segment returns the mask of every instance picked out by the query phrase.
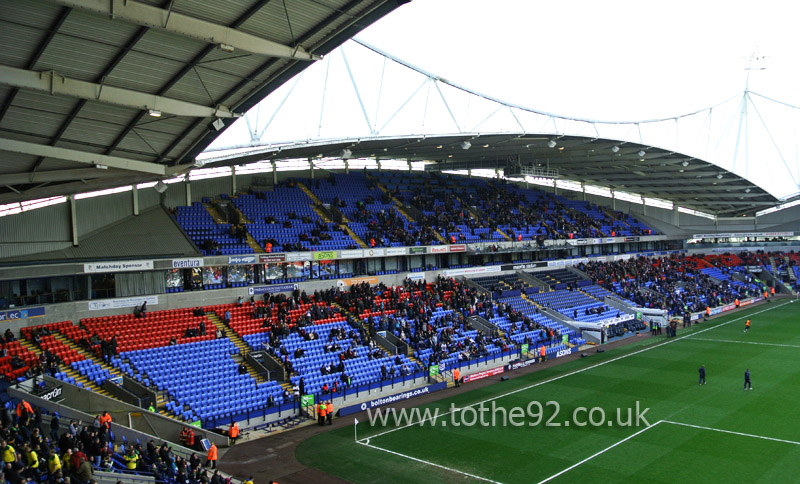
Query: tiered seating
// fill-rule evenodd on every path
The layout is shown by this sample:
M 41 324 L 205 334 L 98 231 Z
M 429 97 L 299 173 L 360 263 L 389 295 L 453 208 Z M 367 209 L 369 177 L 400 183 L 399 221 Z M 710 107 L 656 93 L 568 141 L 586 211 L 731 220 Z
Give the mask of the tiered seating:
M 618 311 L 612 311 L 602 302 L 583 293 L 576 291 L 557 290 L 555 291 L 545 292 L 532 295 L 531 299 L 541 305 L 555 310 L 570 318 L 580 321 L 587 322 L 595 322 L 600 321 L 614 317 Z M 602 313 L 593 313 L 599 309 L 603 309 Z
M 86 357 L 82 354 L 76 351 L 55 338 L 53 335 L 40 336 L 40 345 L 43 350 L 48 350 L 55 355 L 65 364 L 70 365 L 73 363 L 84 360 Z
M 402 246 L 439 244 L 438 240 L 431 236 L 423 237 L 417 224 L 409 222 L 381 190 L 376 187 L 362 174 L 335 174 L 326 179 L 306 180 L 306 184 L 322 202 L 336 207 L 351 221 L 347 224 L 363 241 L 372 247 L 393 247 Z
M 38 357 L 23 346 L 16 340 L 1 345 L 7 351 L 7 356 L 0 358 L 0 371 L 8 380 L 13 381 L 25 374 L 29 368 L 36 366 L 38 363 Z M 12 367 L 11 362 L 14 357 L 20 358 L 24 363 L 23 367 L 16 369 Z
M 244 241 L 240 243 L 238 239 L 232 236 L 230 232 L 230 224 L 217 224 L 202 203 L 196 201 L 190 206 L 180 206 L 176 208 L 175 218 L 178 223 L 204 255 L 215 255 L 220 254 L 224 255 L 248 253 L 254 253 L 253 249 Z M 218 246 L 218 250 L 212 251 L 207 241 L 215 242 Z
M 230 312 L 231 317 L 228 326 L 240 336 L 266 331 L 271 327 L 278 324 L 277 308 L 273 311 L 273 315 L 268 321 L 267 326 L 264 326 L 264 318 L 259 319 L 253 317 L 254 307 L 248 303 L 243 305 L 233 304 L 226 304 L 207 307 L 206 309 L 213 311 L 221 320 L 224 316 L 226 311 Z M 312 308 L 312 304 L 299 304 L 297 309 L 289 310 L 287 318 L 287 323 L 290 328 L 294 327 L 296 322 L 305 315 L 308 310 Z M 340 321 L 344 321 L 346 318 L 340 315 L 337 309 L 333 308 L 328 308 L 333 312 L 334 316 L 315 321 L 315 324 L 322 324 Z M 263 301 L 257 301 L 255 306 L 263 306 Z M 319 303 L 320 306 L 325 306 L 325 303 Z
M 107 340 L 116 334 L 118 353 L 146 348 L 153 348 L 168 345 L 171 338 L 175 338 L 176 342 L 183 343 L 212 339 L 214 338 L 214 325 L 204 316 L 196 317 L 192 315 L 192 308 L 147 312 L 145 318 L 134 318 L 132 314 L 83 319 L 81 323 L 89 334 L 97 333 L 101 339 Z M 202 321 L 207 326 L 207 334 L 204 336 L 188 337 L 183 336 L 188 328 L 197 328 Z
M 578 283 L 585 280 L 578 275 L 566 269 L 558 269 L 554 270 L 539 271 L 532 273 L 533 276 L 548 284 L 555 289 L 564 289 L 569 285 L 574 286 L 583 285 Z M 592 281 L 586 280 L 588 284 Z
M 270 396 L 277 405 L 283 402 L 282 390 L 278 383 L 273 381 L 257 384 L 249 374 L 238 374 L 238 366 L 229 356 L 239 351 L 227 337 L 217 340 L 199 341 L 183 344 L 121 352 L 119 358 L 130 360 L 134 368 L 138 371 L 140 380 L 145 381 L 143 374 L 160 390 L 167 391 L 172 400 L 167 405 L 168 409 L 188 420 L 242 419 L 247 412 L 263 411 Z
M 86 377 L 100 387 L 108 380 L 112 378 L 111 372 L 89 359 L 84 359 L 82 360 L 73 362 L 70 366 L 76 371 L 78 371 L 82 376 Z

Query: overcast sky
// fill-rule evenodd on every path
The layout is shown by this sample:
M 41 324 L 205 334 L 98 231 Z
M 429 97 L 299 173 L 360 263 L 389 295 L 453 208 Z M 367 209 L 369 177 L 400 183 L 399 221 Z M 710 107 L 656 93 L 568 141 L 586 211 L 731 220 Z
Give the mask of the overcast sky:
M 800 51 L 796 24 L 800 18 L 800 2 L 766 0 L 759 2 L 694 0 L 659 3 L 643 1 L 413 0 L 364 30 L 357 37 L 397 57 L 467 88 L 519 105 L 564 116 L 605 121 L 631 121 L 677 117 L 733 99 L 706 118 L 701 116 L 676 128 L 665 123 L 665 142 L 649 142 L 653 146 L 663 147 L 711 161 L 750 179 L 781 198 L 799 192 L 800 174 L 800 111 L 759 99 L 749 108 L 748 123 L 742 123 L 743 132 L 749 131 L 749 143 L 738 143 L 739 105 L 749 71 L 749 90 L 800 107 Z M 260 115 L 251 117 L 251 129 L 258 131 L 269 122 L 263 142 L 363 136 L 382 125 L 419 84 L 419 76 L 391 63 L 387 68 L 376 55 L 348 42 L 346 51 L 367 113 L 363 115 L 340 52 L 335 51 L 303 73 L 294 90 L 292 79 L 261 103 Z M 456 131 L 434 88 L 417 95 L 381 135 L 449 133 Z M 505 132 L 519 128 L 507 112 L 505 126 L 497 115 L 490 123 L 477 125 L 492 108 L 459 97 L 451 91 L 443 93 L 465 131 Z M 215 143 L 216 147 L 249 143 L 245 122 L 239 121 Z M 597 134 L 613 139 L 632 139 L 632 127 L 617 136 L 602 132 Z M 527 132 L 535 132 L 541 124 L 523 121 Z M 570 134 L 562 124 L 555 132 Z M 703 122 L 715 126 L 703 132 Z M 753 55 L 767 57 L 752 63 Z
M 714 105 L 744 90 L 748 56 L 756 52 L 769 57 L 766 71 L 752 72 L 750 89 L 800 106 L 800 38 L 798 32 L 800 1 L 737 1 L 679 0 L 670 2 L 573 0 L 557 1 L 509 0 L 414 0 L 366 29 L 359 37 L 383 49 L 453 81 L 526 106 L 570 116 L 618 120 L 670 117 Z

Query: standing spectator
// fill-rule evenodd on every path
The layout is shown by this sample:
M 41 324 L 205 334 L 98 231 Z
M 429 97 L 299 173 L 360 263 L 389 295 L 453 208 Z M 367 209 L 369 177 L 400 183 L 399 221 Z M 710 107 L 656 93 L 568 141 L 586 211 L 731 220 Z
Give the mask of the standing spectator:
M 217 453 L 217 446 L 212 442 L 207 455 L 207 459 L 205 463 L 204 467 L 209 467 L 211 464 L 212 469 L 216 469 Z

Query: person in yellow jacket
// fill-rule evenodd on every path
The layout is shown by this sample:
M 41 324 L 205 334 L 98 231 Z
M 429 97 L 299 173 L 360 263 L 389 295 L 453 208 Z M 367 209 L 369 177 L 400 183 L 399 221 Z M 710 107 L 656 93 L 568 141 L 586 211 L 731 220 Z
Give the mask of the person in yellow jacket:
M 54 475 L 57 471 L 61 470 L 61 461 L 58 455 L 55 450 L 56 449 L 51 449 L 49 455 L 48 462 L 47 460 L 48 466 L 48 470 L 50 475 Z
M 128 470 L 136 470 L 139 460 L 139 456 L 133 447 L 129 446 L 126 453 L 124 454 L 123 459 Z
M 212 442 L 207 455 L 207 459 L 205 463 L 204 467 L 211 465 L 212 469 L 216 469 L 217 453 L 217 446 Z
M 16 452 L 14 448 L 3 439 L 0 443 L 0 454 L 2 457 L 3 463 L 12 463 L 16 461 Z
M 321 401 L 318 406 L 318 423 L 320 426 L 324 426 L 327 408 L 326 403 Z
M 39 460 L 37 452 L 31 448 L 29 444 L 26 444 L 24 448 L 25 455 L 26 471 L 26 475 L 30 478 L 38 481 L 40 476 L 39 467 Z
M 327 423 L 328 425 L 332 425 L 333 406 L 331 401 L 329 400 L 326 404 L 326 413 Z
M 231 445 L 234 445 L 239 435 L 239 427 L 237 422 L 235 422 L 230 426 L 229 431 L 229 437 L 231 441 Z

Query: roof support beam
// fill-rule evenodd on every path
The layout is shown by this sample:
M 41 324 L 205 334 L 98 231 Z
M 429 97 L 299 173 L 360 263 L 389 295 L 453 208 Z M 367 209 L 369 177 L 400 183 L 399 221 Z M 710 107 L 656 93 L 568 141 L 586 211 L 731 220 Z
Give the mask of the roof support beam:
M 223 118 L 240 116 L 223 106 L 211 107 L 121 88 L 67 78 L 53 71 L 38 72 L 6 66 L 0 66 L 0 84 L 43 92 L 47 92 L 53 95 L 62 95 L 97 101 L 149 111 L 192 117 L 216 117 Z
M 119 177 L 124 173 L 113 169 L 104 170 L 95 168 L 79 168 L 77 169 L 71 169 L 44 171 L 33 173 L 28 172 L 22 173 L 16 173 L 0 175 L 0 184 L 7 185 L 16 185 L 57 182 L 94 179 L 98 178 Z
M 0 139 L 0 151 L 5 151 L 33 155 L 70 161 L 92 165 L 146 173 L 162 176 L 166 173 L 165 166 L 156 164 L 123 158 L 63 148 L 47 146 L 28 142 L 8 139 Z
M 55 0 L 61 5 L 89 11 L 136 24 L 165 31 L 211 44 L 217 45 L 227 50 L 233 49 L 271 57 L 285 58 L 301 60 L 317 60 L 321 58 L 308 52 L 301 47 L 291 47 L 228 27 L 131 0 Z

